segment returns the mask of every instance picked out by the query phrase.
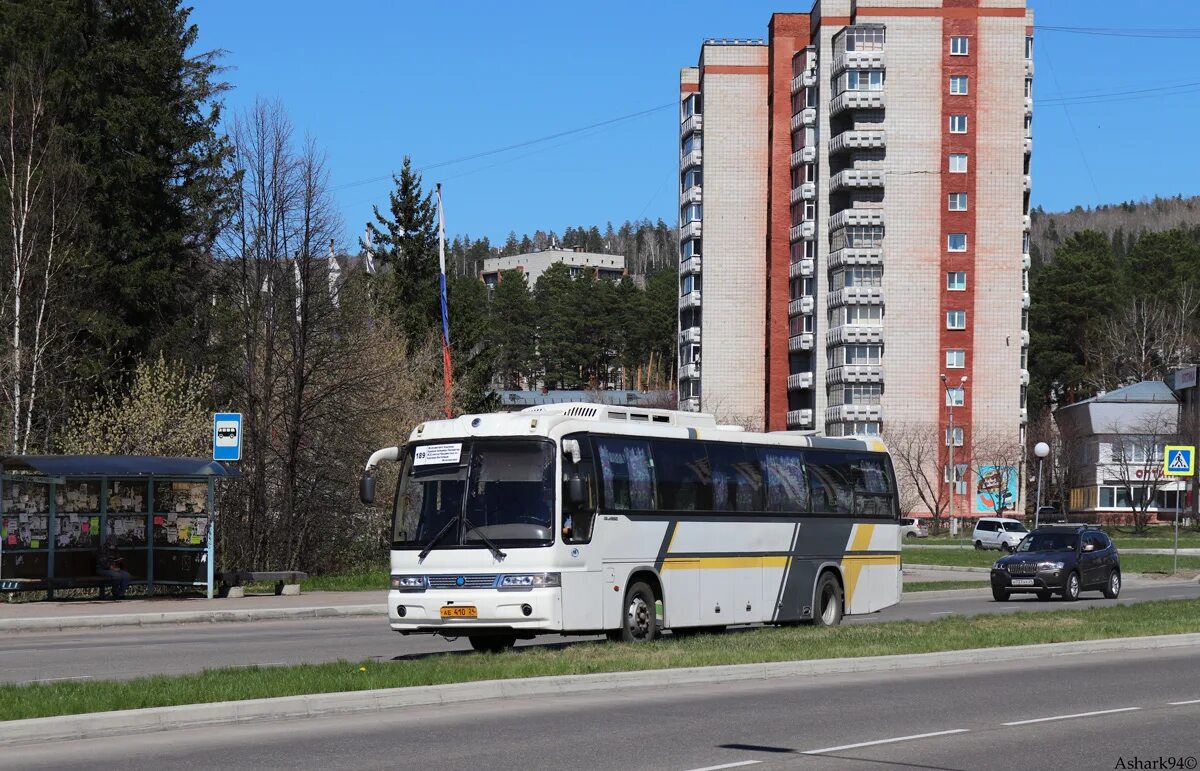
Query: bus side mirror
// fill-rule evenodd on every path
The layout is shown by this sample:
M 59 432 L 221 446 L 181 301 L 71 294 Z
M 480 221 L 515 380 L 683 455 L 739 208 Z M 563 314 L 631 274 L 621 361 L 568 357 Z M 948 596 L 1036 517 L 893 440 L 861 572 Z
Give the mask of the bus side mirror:
M 584 480 L 580 474 L 576 472 L 570 478 L 568 482 L 568 495 L 570 502 L 577 505 L 581 505 L 587 503 L 587 493 Z
M 366 505 L 370 505 L 374 503 L 375 495 L 375 477 L 373 473 L 369 472 L 365 472 L 360 481 L 360 501 Z

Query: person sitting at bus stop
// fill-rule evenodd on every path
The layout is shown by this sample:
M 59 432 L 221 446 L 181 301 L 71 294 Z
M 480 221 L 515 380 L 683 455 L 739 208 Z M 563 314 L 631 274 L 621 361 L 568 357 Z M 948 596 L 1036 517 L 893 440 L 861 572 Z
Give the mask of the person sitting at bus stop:
M 113 600 L 123 599 L 131 577 L 130 573 L 125 570 L 125 562 L 118 552 L 116 538 L 110 535 L 101 545 L 96 556 L 97 574 L 111 580 L 112 584 Z

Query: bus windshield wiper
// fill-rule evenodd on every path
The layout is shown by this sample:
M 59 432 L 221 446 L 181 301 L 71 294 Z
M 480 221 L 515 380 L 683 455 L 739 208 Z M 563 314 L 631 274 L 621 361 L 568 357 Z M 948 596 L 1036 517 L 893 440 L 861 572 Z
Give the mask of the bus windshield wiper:
M 425 559 L 439 541 L 460 521 L 457 517 L 448 521 L 444 527 L 428 542 L 419 554 L 419 560 Z
M 473 524 L 468 519 L 466 531 L 463 536 L 474 531 L 479 540 L 487 546 L 497 561 L 503 560 L 507 555 L 496 546 L 482 531 L 479 527 Z

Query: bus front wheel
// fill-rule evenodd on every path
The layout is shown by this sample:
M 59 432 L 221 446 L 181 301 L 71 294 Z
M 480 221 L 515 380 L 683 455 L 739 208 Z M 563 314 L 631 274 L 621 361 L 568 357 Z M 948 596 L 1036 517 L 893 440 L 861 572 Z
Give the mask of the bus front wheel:
M 607 634 L 610 640 L 629 643 L 646 642 L 653 640 L 657 635 L 657 623 L 656 596 L 652 588 L 646 582 L 638 581 L 628 587 L 621 615 L 622 627 L 618 630 L 611 631 Z
M 826 572 L 821 575 L 817 585 L 816 594 L 817 605 L 814 620 L 817 625 L 829 627 L 837 626 L 842 618 L 842 590 L 836 578 L 832 572 Z

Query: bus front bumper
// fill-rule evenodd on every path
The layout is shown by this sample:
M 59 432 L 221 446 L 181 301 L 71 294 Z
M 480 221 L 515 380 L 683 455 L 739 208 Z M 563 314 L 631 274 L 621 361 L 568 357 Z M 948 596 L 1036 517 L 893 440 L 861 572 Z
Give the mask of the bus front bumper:
M 452 590 L 429 590 L 417 593 L 389 591 L 387 604 L 391 629 L 399 632 L 449 635 L 470 634 L 472 630 L 561 631 L 562 625 L 560 587 L 512 591 L 503 591 L 494 589 L 474 591 Z

